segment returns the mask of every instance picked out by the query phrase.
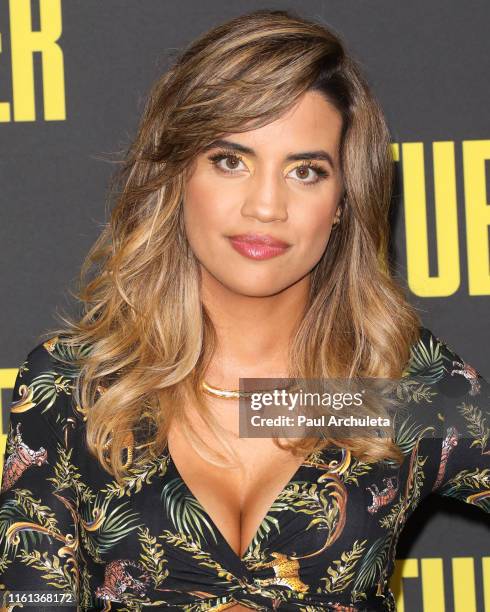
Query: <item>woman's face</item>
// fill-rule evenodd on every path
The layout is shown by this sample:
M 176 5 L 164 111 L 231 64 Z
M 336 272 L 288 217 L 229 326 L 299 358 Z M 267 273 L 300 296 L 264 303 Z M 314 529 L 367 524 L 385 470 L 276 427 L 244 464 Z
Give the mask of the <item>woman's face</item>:
M 202 266 L 204 279 L 208 275 L 233 292 L 249 296 L 270 296 L 286 289 L 307 276 L 320 259 L 327 245 L 343 186 L 339 158 L 339 150 L 342 118 L 339 112 L 318 92 L 306 92 L 297 105 L 280 118 L 258 129 L 227 135 L 198 155 L 187 180 L 184 199 L 184 219 L 187 237 L 192 250 Z M 256 243 L 254 239 L 271 240 L 272 244 Z M 274 240 L 286 244 L 278 246 Z

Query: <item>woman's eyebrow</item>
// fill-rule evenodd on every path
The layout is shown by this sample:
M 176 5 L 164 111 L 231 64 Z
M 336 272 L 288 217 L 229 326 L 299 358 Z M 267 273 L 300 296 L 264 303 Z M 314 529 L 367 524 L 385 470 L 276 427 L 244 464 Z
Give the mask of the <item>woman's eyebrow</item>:
M 335 165 L 332 157 L 326 150 L 317 150 L 315 151 L 310 151 L 290 154 L 286 157 L 286 161 L 296 161 L 317 159 L 327 161 L 333 170 L 335 170 Z M 205 146 L 203 150 L 204 151 L 217 147 L 227 148 L 241 153 L 256 157 L 255 151 L 251 148 L 238 143 L 223 139 L 218 139 Z

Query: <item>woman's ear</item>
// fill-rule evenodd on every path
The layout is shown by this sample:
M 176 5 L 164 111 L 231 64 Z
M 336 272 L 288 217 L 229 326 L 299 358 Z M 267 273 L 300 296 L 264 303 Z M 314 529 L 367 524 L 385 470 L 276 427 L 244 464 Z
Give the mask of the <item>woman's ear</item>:
M 345 196 L 343 196 L 340 202 L 337 207 L 333 222 L 333 226 L 337 225 L 340 221 L 341 216 L 343 208 L 345 201 Z
M 341 209 L 342 208 L 338 207 L 337 208 L 333 221 L 332 225 L 334 226 L 338 224 L 340 221 Z

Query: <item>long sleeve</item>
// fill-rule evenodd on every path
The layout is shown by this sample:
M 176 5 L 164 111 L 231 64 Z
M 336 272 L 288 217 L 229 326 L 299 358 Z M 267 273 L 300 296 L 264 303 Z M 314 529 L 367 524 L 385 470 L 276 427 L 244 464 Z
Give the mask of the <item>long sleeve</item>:
M 490 395 L 488 382 L 468 363 L 443 341 L 429 332 L 424 342 L 431 353 L 442 366 L 441 370 L 442 374 L 436 384 L 438 417 L 440 425 L 440 452 L 438 452 L 438 470 L 432 489 L 438 495 L 454 498 L 481 508 L 485 512 L 490 513 Z
M 54 601 L 72 601 L 71 606 L 49 605 L 49 599 L 40 599 L 35 610 L 73 610 L 78 598 L 78 544 L 76 495 L 72 486 L 70 463 L 70 450 L 66 447 L 61 426 L 68 388 L 65 381 L 53 367 L 49 342 L 35 346 L 19 369 L 13 391 L 8 424 L 8 434 L 4 457 L 0 501 L 0 593 L 3 598 L 6 592 L 21 591 L 49 592 Z M 41 597 L 34 594 L 29 597 Z

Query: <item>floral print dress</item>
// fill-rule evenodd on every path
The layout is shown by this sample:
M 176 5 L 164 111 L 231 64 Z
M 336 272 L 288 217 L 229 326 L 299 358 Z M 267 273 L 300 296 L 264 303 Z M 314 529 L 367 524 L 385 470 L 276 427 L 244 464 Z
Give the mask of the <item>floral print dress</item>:
M 490 513 L 490 424 L 488 383 L 469 364 L 423 326 L 397 390 L 411 408 L 396 424 L 396 441 L 405 456 L 402 466 L 389 461 L 367 464 L 355 458 L 346 449 L 328 448 L 310 454 L 275 499 L 243 556 L 237 555 L 181 477 L 167 449 L 150 463 L 131 466 L 123 484 L 118 484 L 88 452 L 84 442 L 85 412 L 74 403 L 71 392 L 76 371 L 57 360 L 59 355 L 70 359 L 69 349 L 56 337 L 33 348 L 19 369 L 12 398 L 0 496 L 0 595 L 12 594 L 8 609 L 17 609 L 19 592 L 44 593 L 45 599 L 37 599 L 36 610 L 176 610 L 189 612 L 222 611 L 239 603 L 254 610 L 281 610 L 294 612 L 395 610 L 395 601 L 388 584 L 394 569 L 397 542 L 407 520 L 423 499 L 432 493 L 461 500 Z

